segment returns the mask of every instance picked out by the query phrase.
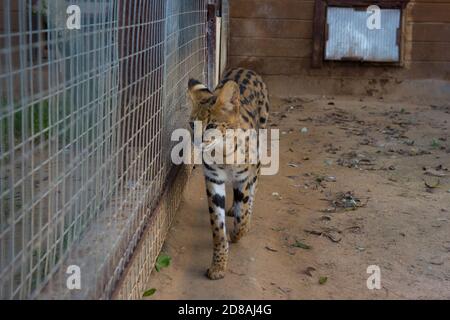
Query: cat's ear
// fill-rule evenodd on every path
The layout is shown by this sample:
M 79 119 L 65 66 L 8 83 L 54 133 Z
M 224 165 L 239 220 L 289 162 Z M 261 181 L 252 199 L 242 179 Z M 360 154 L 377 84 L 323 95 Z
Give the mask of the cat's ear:
M 222 110 L 229 111 L 239 112 L 240 100 L 240 89 L 238 84 L 234 81 L 227 81 L 223 87 L 220 91 L 218 97 L 218 103 Z
M 194 104 L 196 104 L 200 101 L 206 98 L 209 98 L 212 94 L 208 88 L 203 84 L 197 80 L 193 79 L 190 79 L 188 83 L 188 92 L 191 99 Z

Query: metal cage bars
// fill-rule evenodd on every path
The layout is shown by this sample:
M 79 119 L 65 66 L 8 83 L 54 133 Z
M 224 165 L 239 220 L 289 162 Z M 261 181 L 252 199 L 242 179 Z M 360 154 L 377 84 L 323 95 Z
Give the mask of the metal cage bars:
M 1 94 L 0 117 L 0 297 L 4 299 L 50 297 L 56 298 L 109 297 L 148 221 L 171 171 L 175 170 L 170 161 L 170 134 L 173 129 L 184 126 L 187 111 L 185 88 L 189 76 L 206 81 L 206 0 L 77 0 L 67 1 L 19 0 L 0 0 L 3 21 L 0 32 L 0 86 Z M 80 266 L 82 290 L 67 290 L 65 272 L 68 265 Z M 67 6 L 79 5 L 81 16 L 81 29 L 67 30 Z

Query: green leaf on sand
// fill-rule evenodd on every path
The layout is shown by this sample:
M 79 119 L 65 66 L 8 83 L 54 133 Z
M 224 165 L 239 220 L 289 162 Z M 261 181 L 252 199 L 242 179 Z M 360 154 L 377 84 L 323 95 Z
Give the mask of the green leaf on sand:
M 154 288 L 152 288 L 148 290 L 143 293 L 143 297 L 148 297 L 153 295 L 156 291 L 156 289 Z
M 312 248 L 311 246 L 304 243 L 300 241 L 296 241 L 293 245 L 295 247 L 308 250 Z
M 163 268 L 165 268 L 169 266 L 171 261 L 171 257 L 168 255 L 163 253 L 158 256 L 155 266 L 156 271 L 158 272 Z

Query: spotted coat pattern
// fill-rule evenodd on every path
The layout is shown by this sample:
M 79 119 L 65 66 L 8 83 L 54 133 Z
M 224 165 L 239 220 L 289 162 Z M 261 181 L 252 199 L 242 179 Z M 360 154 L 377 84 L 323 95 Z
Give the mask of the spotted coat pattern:
M 212 263 L 206 274 L 210 279 L 219 279 L 224 277 L 227 265 L 229 246 L 228 239 L 235 243 L 242 238 L 249 230 L 257 184 L 261 165 L 259 161 L 253 164 L 211 164 L 203 163 L 211 226 L 214 246 Z M 267 87 L 260 76 L 253 71 L 241 68 L 228 70 L 213 92 L 196 80 L 190 79 L 188 91 L 192 101 L 191 125 L 194 121 L 202 121 L 203 129 L 215 128 L 224 134 L 227 129 L 266 129 L 269 111 L 269 104 Z M 233 206 L 226 214 L 225 209 L 225 182 L 230 182 L 233 187 Z M 225 215 L 234 217 L 234 228 L 228 236 L 226 230 Z M 248 144 L 245 150 L 248 154 Z

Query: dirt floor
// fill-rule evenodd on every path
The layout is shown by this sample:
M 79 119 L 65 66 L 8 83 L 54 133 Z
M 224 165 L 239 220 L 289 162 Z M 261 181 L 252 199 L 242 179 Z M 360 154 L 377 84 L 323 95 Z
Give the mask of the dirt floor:
M 280 129 L 280 170 L 276 176 L 263 176 L 260 181 L 250 233 L 237 244 L 231 244 L 228 273 L 223 280 L 209 281 L 204 275 L 212 256 L 212 237 L 210 229 L 204 183 L 200 168 L 196 168 L 185 191 L 182 204 L 162 250 L 172 258 L 170 266 L 152 274 L 148 287 L 158 290 L 149 299 L 392 299 L 428 298 L 450 299 L 450 170 L 450 105 L 417 105 L 409 103 L 388 102 L 378 98 L 320 97 L 305 97 L 293 99 L 273 99 L 270 126 Z M 381 290 L 369 290 L 366 286 L 368 265 L 378 265 L 381 271 Z M 232 219 L 227 217 L 228 228 L 232 227 Z

